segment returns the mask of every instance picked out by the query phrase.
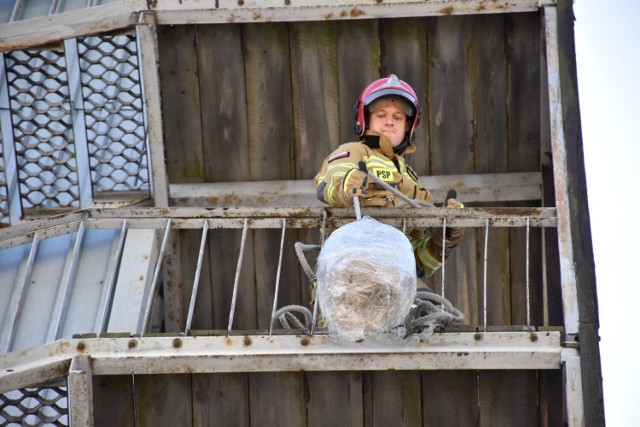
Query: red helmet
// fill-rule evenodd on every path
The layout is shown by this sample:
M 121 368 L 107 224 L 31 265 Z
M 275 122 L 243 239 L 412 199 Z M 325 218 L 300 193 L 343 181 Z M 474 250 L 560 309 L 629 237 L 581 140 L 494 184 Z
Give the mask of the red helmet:
M 365 129 L 365 111 L 366 107 L 376 100 L 384 96 L 393 95 L 400 96 L 408 102 L 412 109 L 412 114 L 407 116 L 412 122 L 407 133 L 409 144 L 415 139 L 415 130 L 419 123 L 421 112 L 416 94 L 409 84 L 401 80 L 394 74 L 391 74 L 384 78 L 378 79 L 367 86 L 361 94 L 356 104 L 354 109 L 356 124 L 354 131 L 356 135 L 360 138 L 364 135 Z

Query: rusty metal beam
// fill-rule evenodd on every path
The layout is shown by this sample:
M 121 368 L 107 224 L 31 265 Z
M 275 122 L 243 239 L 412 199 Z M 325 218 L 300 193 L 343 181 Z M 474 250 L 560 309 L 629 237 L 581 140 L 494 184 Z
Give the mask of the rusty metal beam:
M 307 0 L 303 1 L 261 0 L 246 1 L 228 0 L 204 0 L 196 2 L 186 2 L 178 0 L 158 0 L 155 10 L 158 16 L 158 24 L 221 23 L 239 22 L 246 23 L 288 21 L 321 21 L 436 16 L 503 13 L 536 11 L 543 5 L 555 5 L 555 0 L 385 0 L 378 1 L 364 0 Z
M 125 218 L 129 229 L 163 229 L 168 218 L 172 219 L 172 229 L 201 229 L 206 218 L 210 229 L 219 228 L 240 229 L 244 228 L 244 218 L 248 219 L 248 227 L 254 229 L 277 229 L 281 227 L 282 219 L 287 218 L 287 228 L 320 228 L 322 225 L 335 228 L 355 220 L 353 209 L 343 208 L 320 208 L 231 207 L 227 208 L 142 208 L 94 209 L 62 215 L 53 219 L 39 220 L 0 230 L 0 249 L 16 246 L 30 242 L 33 234 L 38 231 L 43 239 L 49 238 L 77 231 L 84 217 L 86 229 L 120 229 Z M 528 221 L 530 227 L 556 227 L 556 208 L 466 208 L 462 210 L 438 208 L 405 208 L 392 209 L 384 208 L 362 208 L 362 215 L 368 215 L 381 222 L 397 227 L 440 227 L 445 219 L 448 226 L 469 227 L 485 227 L 488 221 L 490 227 L 525 227 Z
M 555 4 L 556 0 L 386 0 L 379 1 L 363 0 L 308 0 L 304 1 L 260 0 L 204 0 L 193 2 L 178 0 L 160 0 L 153 2 L 142 0 L 129 0 L 65 12 L 26 20 L 0 24 L 0 51 L 20 49 L 59 42 L 71 38 L 98 34 L 130 27 L 137 23 L 139 14 L 150 13 L 155 15 L 155 22 L 160 25 L 177 25 L 243 23 L 322 21 L 458 15 L 528 12 L 538 11 L 542 7 Z
M 143 9 L 140 1 L 129 1 L 127 2 L 113 3 L 90 8 L 71 11 L 49 16 L 36 18 L 4 24 L 0 24 L 0 51 L 17 50 L 60 42 L 67 39 L 98 34 L 134 26 L 138 19 L 138 12 Z
M 69 413 L 70 419 L 70 425 L 85 426 L 94 426 L 93 407 L 93 389 L 91 360 L 89 355 L 77 355 L 72 358 L 68 376 Z
M 565 348 L 562 353 L 562 368 L 564 380 L 565 400 L 565 404 L 567 415 L 567 421 L 569 426 L 584 426 L 584 405 L 582 383 L 581 365 L 582 363 L 578 350 L 573 348 Z
M 141 66 L 144 95 L 145 122 L 147 129 L 147 144 L 151 167 L 151 185 L 153 194 L 154 206 L 159 207 L 169 207 L 169 188 L 168 177 L 165 164 L 161 98 L 159 72 L 158 68 L 159 58 L 156 26 L 153 20 L 153 14 L 143 13 L 140 17 L 140 24 L 135 28 L 140 48 Z
M 79 371 L 100 375 L 255 372 L 380 370 L 503 369 L 560 369 L 562 349 L 560 331 L 539 331 L 535 332 L 476 332 L 435 334 L 428 336 L 413 335 L 405 339 L 394 338 L 371 340 L 356 343 L 336 340 L 325 334 L 307 335 L 288 335 L 180 336 L 76 339 L 62 340 L 14 353 L 0 355 L 0 393 L 43 382 L 60 376 L 60 371 L 71 364 L 74 358 L 85 357 L 76 361 L 76 368 L 80 361 L 90 361 L 90 372 L 86 367 Z
M 564 135 L 564 121 L 562 109 L 560 82 L 560 71 L 558 45 L 557 11 L 555 7 L 547 7 L 544 12 L 544 21 L 546 36 L 547 71 L 550 108 L 551 138 L 553 165 L 553 170 L 558 220 L 558 240 L 560 259 L 563 312 L 565 332 L 570 336 L 578 334 L 579 319 L 575 265 L 573 253 L 573 240 L 571 234 L 569 189 L 566 145 Z
M 581 356 L 577 348 L 579 326 L 579 314 L 576 271 L 574 256 L 571 220 L 571 201 L 569 195 L 569 180 L 566 143 L 564 133 L 564 122 L 561 90 L 557 16 L 556 7 L 544 7 L 544 21 L 548 87 L 553 173 L 558 221 L 557 225 L 564 326 L 567 345 L 577 347 L 563 358 L 563 371 L 565 406 L 569 425 L 585 426 L 584 396 L 582 386 Z

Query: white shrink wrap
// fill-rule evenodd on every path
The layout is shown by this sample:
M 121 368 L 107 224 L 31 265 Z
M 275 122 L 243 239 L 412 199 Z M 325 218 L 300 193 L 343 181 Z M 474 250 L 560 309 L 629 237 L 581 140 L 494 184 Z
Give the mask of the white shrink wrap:
M 412 247 L 406 235 L 395 228 L 368 217 L 345 225 L 334 231 L 325 242 L 319 255 L 317 272 L 318 288 L 318 299 L 322 315 L 326 321 L 329 333 L 338 337 L 357 341 L 372 335 L 382 334 L 404 323 L 413 303 L 416 292 L 416 266 Z

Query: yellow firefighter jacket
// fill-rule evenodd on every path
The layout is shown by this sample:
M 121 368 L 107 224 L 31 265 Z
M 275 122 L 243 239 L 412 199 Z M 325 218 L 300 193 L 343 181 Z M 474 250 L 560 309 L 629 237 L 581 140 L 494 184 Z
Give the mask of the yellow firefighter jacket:
M 338 207 L 353 206 L 353 199 L 345 193 L 343 184 L 350 171 L 358 168 L 358 162 L 365 161 L 368 170 L 412 199 L 435 203 L 430 192 L 419 184 L 416 173 L 406 164 L 404 155 L 415 151 L 415 146 L 411 145 L 402 153 L 394 153 L 391 142 L 384 136 L 372 131 L 367 131 L 363 141 L 343 144 L 325 159 L 320 170 L 314 179 L 318 199 L 331 206 Z M 430 275 L 442 265 L 442 253 L 443 233 L 441 228 L 435 228 L 427 238 L 421 230 L 411 231 L 410 236 L 419 270 Z M 392 207 L 403 201 L 396 198 L 391 191 L 378 187 L 374 180 L 369 180 L 367 188 L 367 197 L 360 200 L 361 206 Z M 462 238 L 463 229 L 452 229 L 449 238 L 445 242 L 445 260 Z

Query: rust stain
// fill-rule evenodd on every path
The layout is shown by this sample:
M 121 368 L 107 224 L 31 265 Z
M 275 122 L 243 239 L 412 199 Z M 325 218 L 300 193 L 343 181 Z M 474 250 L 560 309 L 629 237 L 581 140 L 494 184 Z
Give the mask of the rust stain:
M 365 15 L 365 12 L 361 9 L 355 8 L 350 11 L 350 15 L 353 19 L 354 18 Z
M 81 341 L 81 342 L 78 343 L 76 347 L 76 351 L 80 353 L 84 353 L 86 349 L 86 347 L 85 343 Z
M 484 338 L 483 337 L 481 333 L 478 333 L 474 334 L 474 338 L 476 341 L 480 341 Z
M 325 21 L 326 20 L 330 20 L 333 19 L 334 15 L 333 13 L 330 13 L 324 16 Z
M 243 343 L 244 346 L 247 347 L 252 345 L 252 341 L 251 337 L 247 336 L 244 336 Z
M 510 208 L 483 208 L 486 212 L 491 214 L 493 216 L 503 215 L 510 216 L 508 215 L 523 216 L 534 216 L 541 215 L 543 211 L 539 208 L 525 207 L 527 208 L 508 207 Z
M 62 341 L 60 345 L 57 346 L 54 350 L 54 351 L 49 352 L 49 357 L 53 357 L 58 355 L 59 354 L 66 354 L 71 345 L 68 341 Z
M 224 343 L 229 346 L 233 345 L 234 342 L 233 341 L 230 337 L 226 336 L 224 339 Z
M 179 348 L 182 347 L 182 340 L 178 338 L 174 338 L 172 342 L 172 346 L 175 348 Z
M 144 281 L 144 275 L 140 275 L 139 277 L 139 281 Z
M 259 12 L 254 12 L 253 15 L 253 19 L 256 20 L 260 20 L 262 18 L 262 14 Z
M 535 342 L 538 341 L 538 337 L 536 333 L 531 333 L 530 336 L 530 340 L 531 342 Z
M 130 340 L 128 343 L 128 348 L 130 349 L 134 349 L 137 345 L 137 341 L 135 340 Z
M 300 342 L 302 346 L 306 346 L 310 345 L 310 341 L 308 337 L 303 337 Z
M 476 11 L 482 11 L 486 9 L 486 5 L 485 7 L 484 3 L 480 3 L 476 8 Z
M 440 10 L 441 13 L 445 15 L 451 15 L 454 11 L 454 10 L 453 6 L 448 6 Z

